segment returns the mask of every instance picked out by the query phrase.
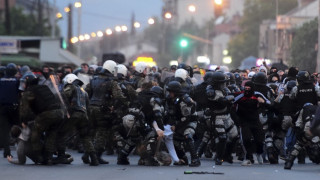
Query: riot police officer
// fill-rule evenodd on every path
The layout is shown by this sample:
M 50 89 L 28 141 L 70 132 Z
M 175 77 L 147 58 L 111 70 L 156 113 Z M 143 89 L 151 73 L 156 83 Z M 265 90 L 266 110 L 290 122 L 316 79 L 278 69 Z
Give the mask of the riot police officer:
M 230 116 L 230 111 L 231 103 L 235 96 L 228 94 L 229 90 L 226 86 L 227 78 L 224 73 L 220 72 L 214 72 L 212 76 L 212 80 L 211 84 L 207 86 L 206 91 L 207 96 L 209 101 L 209 107 L 208 105 L 209 110 L 205 114 L 211 117 L 211 121 L 214 122 L 215 130 L 219 142 L 218 142 L 216 146 L 216 150 L 215 165 L 222 165 L 224 154 L 225 156 L 226 145 L 228 138 L 232 141 L 232 139 L 236 137 L 238 133 L 233 133 L 232 137 L 227 137 L 227 129 L 234 127 L 234 123 Z
M 53 162 L 53 154 L 55 150 L 55 146 L 57 139 L 57 134 L 62 125 L 63 121 L 65 117 L 65 113 L 62 109 L 62 103 L 46 85 L 38 85 L 38 78 L 33 74 L 27 72 L 20 80 L 20 85 L 19 89 L 23 91 L 21 99 L 20 108 L 20 118 L 23 123 L 26 124 L 34 119 L 34 127 L 31 133 L 31 139 L 32 147 L 34 152 L 37 156 L 37 163 L 52 164 Z M 45 159 L 42 158 L 42 147 L 43 149 L 40 139 L 45 132 L 45 137 L 44 151 Z
M 86 154 L 90 155 L 90 165 L 95 166 L 99 164 L 93 144 L 92 139 L 90 133 L 92 126 L 89 122 L 88 117 L 88 112 L 89 101 L 88 94 L 81 87 L 84 83 L 74 74 L 68 74 L 65 78 L 66 85 L 64 86 L 63 90 L 68 106 L 69 106 L 68 111 L 70 114 L 70 119 L 65 123 L 63 128 L 66 133 L 70 129 L 75 128 L 79 134 L 80 140 L 83 145 Z M 62 152 L 58 150 L 58 156 L 64 156 L 64 152 L 62 148 Z M 89 163 L 89 160 L 83 157 L 84 163 Z
M 9 138 L 10 140 L 9 134 L 11 125 L 16 124 L 18 124 L 18 116 L 19 92 L 18 88 L 19 86 L 19 82 L 17 78 L 15 76 L 17 73 L 17 68 L 15 64 L 11 63 L 6 66 L 4 73 L 5 71 L 5 76 L 0 78 L 0 139 L 0 145 L 3 145 L 4 149 L 3 157 L 6 158 L 7 156 L 11 156 L 10 148 L 9 143 Z
M 142 84 L 143 83 L 145 78 L 146 78 L 147 72 L 147 64 L 143 62 L 139 62 L 135 67 L 135 71 L 133 72 L 133 76 L 130 80 L 133 84 L 135 89 L 141 88 Z
M 168 120 L 167 124 L 172 125 L 171 129 L 175 132 L 174 137 L 174 143 L 177 154 L 180 159 L 183 159 L 186 164 L 188 164 L 188 160 L 183 149 L 182 142 L 185 142 L 187 146 L 190 151 L 191 157 L 191 162 L 188 166 L 200 166 L 201 164 L 198 156 L 195 149 L 193 137 L 194 136 L 197 123 L 194 115 L 196 107 L 196 104 L 190 97 L 186 92 L 184 92 L 180 83 L 176 81 L 173 81 L 168 84 L 167 90 L 169 94 L 167 101 Z
M 316 106 L 320 96 L 320 89 L 317 87 L 315 87 L 311 80 L 309 72 L 305 71 L 299 71 L 297 75 L 297 77 L 298 85 L 292 89 L 290 96 L 290 98 L 296 101 L 297 111 L 301 110 L 304 104 L 309 103 L 311 103 Z
M 100 165 L 101 164 L 108 164 L 108 162 L 102 159 L 101 156 L 105 149 L 106 142 L 107 136 L 107 132 L 112 126 L 112 120 L 115 116 L 114 107 L 118 106 L 114 104 L 115 102 L 120 103 L 124 102 L 125 98 L 118 84 L 114 79 L 114 75 L 116 64 L 113 60 L 108 60 L 103 64 L 103 68 L 99 74 L 93 77 L 93 78 L 87 86 L 86 89 L 88 93 L 90 101 L 89 100 L 90 108 L 89 106 L 90 112 L 90 118 L 96 130 L 95 144 L 95 148 Z
M 189 76 L 187 71 L 186 70 L 181 68 L 182 69 L 177 69 L 175 73 L 175 76 L 174 81 L 176 81 L 180 83 L 184 92 L 188 93 L 189 95 L 193 96 L 193 85 L 191 81 L 188 76 Z

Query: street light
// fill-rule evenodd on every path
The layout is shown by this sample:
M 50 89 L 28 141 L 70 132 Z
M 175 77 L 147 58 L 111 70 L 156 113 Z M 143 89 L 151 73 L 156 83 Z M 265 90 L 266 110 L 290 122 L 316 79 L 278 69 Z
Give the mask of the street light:
M 75 2 L 74 4 L 75 8 L 81 8 L 82 6 L 81 2 Z
M 89 40 L 90 39 L 90 35 L 89 34 L 85 34 L 84 37 L 85 40 Z
M 214 3 L 218 5 L 222 5 L 223 4 L 223 0 L 214 0 Z
M 190 5 L 189 4 L 188 9 L 191 13 L 193 13 L 197 10 L 196 9 L 195 5 Z
M 153 25 L 155 22 L 156 21 L 152 18 L 150 18 L 149 17 L 148 22 L 149 25 Z
M 166 19 L 171 19 L 172 18 L 172 14 L 170 12 L 166 12 L 164 16 Z
M 124 33 L 125 32 L 128 30 L 127 26 L 123 25 L 122 27 L 121 25 L 121 29 Z
M 59 19 L 61 19 L 63 17 L 61 13 L 60 12 L 56 14 L 56 18 Z
M 112 35 L 113 31 L 111 29 L 107 29 L 106 32 L 107 35 Z
M 134 25 L 135 28 L 140 28 L 141 26 L 142 25 L 138 22 L 135 22 Z
M 64 10 L 67 14 L 68 13 L 71 11 L 69 7 L 65 7 Z
M 115 29 L 116 32 L 121 32 L 121 27 L 120 26 L 116 26 Z
M 79 38 L 80 41 L 84 41 L 85 39 L 86 38 L 82 35 L 80 35 Z
M 95 32 L 92 32 L 91 35 L 92 38 L 95 38 L 97 36 Z
M 79 41 L 78 37 L 72 37 L 74 38 L 70 38 L 72 39 L 70 40 L 72 44 L 74 44 L 78 42 Z
M 98 31 L 97 34 L 98 37 L 103 37 L 103 32 L 102 31 Z

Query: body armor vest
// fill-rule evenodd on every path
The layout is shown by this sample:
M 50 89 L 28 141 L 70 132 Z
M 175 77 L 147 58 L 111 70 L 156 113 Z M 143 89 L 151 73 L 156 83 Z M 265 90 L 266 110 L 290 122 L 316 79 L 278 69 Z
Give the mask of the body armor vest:
M 35 99 L 32 105 L 32 108 L 36 114 L 39 114 L 43 112 L 53 110 L 60 109 L 61 107 L 60 101 L 59 100 L 51 91 L 48 86 L 44 85 L 37 85 L 33 87 L 31 87 L 31 91 L 35 94 Z
M 13 78 L 1 78 L 0 81 L 0 105 L 8 105 L 19 104 L 19 93 L 18 89 L 19 85 L 19 81 L 15 78 L 11 77 Z
M 111 83 L 112 79 L 108 77 L 99 75 L 100 76 L 95 76 L 93 80 L 92 78 L 90 85 L 92 90 L 92 95 L 90 99 L 90 104 L 100 106 L 105 105 L 106 101 L 111 99 L 111 95 L 110 90 L 112 87 L 111 88 Z
M 317 105 L 317 95 L 315 91 L 315 88 L 313 84 L 302 84 L 298 86 L 297 87 L 297 94 L 296 99 L 298 108 L 301 109 L 305 103 L 312 103 L 313 105 Z
M 71 108 L 74 110 L 81 111 L 86 113 L 87 111 L 87 101 L 86 101 L 88 97 L 87 93 L 81 88 L 79 86 L 75 86 L 75 93 L 72 98 L 71 101 Z

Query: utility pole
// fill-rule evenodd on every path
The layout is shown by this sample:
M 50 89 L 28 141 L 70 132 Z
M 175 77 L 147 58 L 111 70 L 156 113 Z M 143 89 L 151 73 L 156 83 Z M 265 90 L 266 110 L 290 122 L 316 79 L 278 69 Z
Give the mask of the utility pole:
M 51 37 L 54 38 L 56 33 L 56 13 L 57 15 L 56 6 L 56 0 L 54 0 L 53 3 L 52 13 L 50 18 L 52 18 L 52 24 L 51 33 Z
M 317 2 L 319 3 L 318 16 L 318 43 L 317 47 L 318 45 L 317 50 L 318 51 L 317 54 L 316 68 L 316 72 L 319 72 L 320 70 L 320 0 Z
M 78 38 L 81 34 L 81 27 L 82 23 L 81 23 L 82 21 L 82 0 L 79 1 L 79 2 L 81 5 L 81 6 L 77 8 L 78 10 L 78 16 L 77 31 L 77 36 Z M 81 55 L 81 43 L 78 43 L 76 46 L 77 50 L 77 54 L 79 58 Z
M 40 0 L 38 0 L 38 34 L 39 36 L 43 36 L 43 16 L 42 9 L 43 11 L 42 7 L 43 9 L 42 5 L 42 1 Z
M 67 49 L 72 52 L 73 50 L 73 44 L 71 42 L 71 38 L 73 37 L 72 26 L 73 25 L 72 18 L 73 6 L 72 4 L 68 4 L 70 5 L 68 6 L 70 10 L 68 13 L 68 34 L 67 39 L 68 37 L 67 43 L 68 41 L 68 45 Z
M 278 17 L 279 11 L 278 13 L 279 9 L 279 6 L 278 8 L 279 4 L 279 2 L 280 1 L 276 0 L 276 42 L 275 55 L 275 59 L 277 63 L 278 61 L 278 52 L 279 40 L 278 33 L 279 35 L 278 26 Z
M 10 13 L 9 0 L 5 0 L 5 22 L 6 30 L 6 34 L 9 35 L 11 34 L 11 24 Z

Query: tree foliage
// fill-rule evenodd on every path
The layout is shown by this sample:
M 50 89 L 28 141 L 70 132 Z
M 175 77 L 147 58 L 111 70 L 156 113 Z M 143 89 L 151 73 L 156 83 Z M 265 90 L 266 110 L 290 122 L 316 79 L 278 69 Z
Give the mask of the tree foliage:
M 17 8 L 13 7 L 15 8 L 11 8 L 10 12 L 11 26 L 11 34 L 9 35 L 24 36 L 39 36 L 41 35 L 46 36 L 50 35 L 51 31 L 51 27 L 47 19 L 44 18 L 41 24 L 37 22 L 37 17 L 33 14 L 27 14 L 23 13 L 23 9 L 21 8 Z M 0 21 L 2 25 L 0 29 L 0 35 L 7 35 L 5 29 L 4 19 Z M 56 35 L 60 35 L 60 30 L 57 26 L 56 29 Z M 41 31 L 43 32 L 39 32 L 39 29 L 43 30 Z
M 303 26 L 298 29 L 295 30 L 293 41 L 291 45 L 291 57 L 290 62 L 289 60 L 290 65 L 298 67 L 302 70 L 307 70 L 310 72 L 315 72 L 316 66 L 317 53 L 316 48 L 315 49 L 318 39 L 318 20 L 316 19 L 307 23 L 303 24 Z
M 243 59 L 249 56 L 258 56 L 259 32 L 259 27 L 263 20 L 271 19 L 275 19 L 276 13 L 276 0 L 246 0 L 245 5 L 244 14 L 239 24 L 242 30 L 242 32 L 234 37 L 229 43 L 228 48 L 233 60 L 233 66 L 238 67 Z M 284 14 L 297 6 L 297 0 L 279 0 L 279 14 Z

